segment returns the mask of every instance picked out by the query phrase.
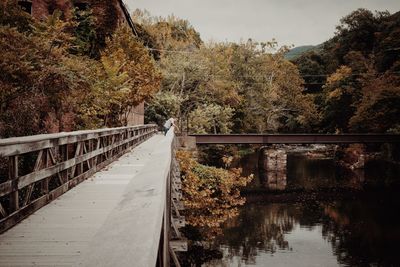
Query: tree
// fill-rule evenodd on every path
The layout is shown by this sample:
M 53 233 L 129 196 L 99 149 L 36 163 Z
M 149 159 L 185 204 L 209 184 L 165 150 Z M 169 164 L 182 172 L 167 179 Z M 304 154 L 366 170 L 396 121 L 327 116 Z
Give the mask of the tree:
M 363 88 L 363 95 L 354 115 L 349 122 L 351 129 L 356 132 L 375 132 L 379 133 L 395 131 L 399 128 L 400 124 L 400 79 L 389 74 L 383 75 L 374 79 L 368 79 Z
M 14 0 L 3 0 L 0 4 L 0 26 L 7 26 L 12 28 L 16 28 L 20 32 L 31 32 L 32 30 L 31 26 L 33 22 L 32 18 L 27 13 L 22 11 L 21 9 Z
M 73 34 L 74 38 L 71 49 L 71 53 L 84 56 L 88 56 L 94 58 L 98 55 L 99 51 L 97 51 L 97 43 L 96 45 L 97 40 L 96 27 L 95 29 L 96 23 L 96 19 L 94 18 L 92 10 L 82 10 L 74 9 L 73 16 L 73 20 L 75 24 L 73 28 Z
M 391 15 L 387 12 L 374 12 L 364 9 L 357 9 L 341 19 L 334 37 L 322 44 L 318 52 L 306 54 L 295 61 L 303 75 L 311 75 L 305 79 L 309 82 L 326 83 L 316 90 L 316 103 L 322 114 L 321 124 L 316 128 L 324 132 L 369 131 L 385 131 L 396 125 L 397 121 L 394 117 L 397 111 L 394 106 L 397 95 L 393 90 L 398 70 L 400 65 L 399 58 L 396 48 L 399 44 L 398 39 L 393 37 L 398 35 L 400 23 L 400 13 Z M 376 113 L 372 112 L 372 107 L 382 110 L 388 108 L 385 113 Z M 393 93 L 392 98 L 385 94 L 389 91 Z M 370 118 L 366 117 L 368 113 L 372 114 Z M 387 121 L 383 115 L 387 113 Z M 389 90 L 383 93 L 385 87 Z M 392 126 L 388 124 L 392 119 Z M 383 124 L 378 124 L 379 119 Z
M 204 104 L 203 106 L 199 106 L 189 114 L 189 127 L 191 132 L 200 134 L 211 133 L 215 134 L 220 133 L 226 134 L 231 132 L 231 128 L 233 124 L 232 119 L 234 109 L 228 107 L 224 107 L 214 104 Z
M 185 151 L 178 151 L 176 154 L 181 170 L 182 180 L 183 201 L 185 206 L 185 218 L 188 224 L 197 228 L 205 239 L 211 239 L 221 232 L 221 226 L 227 219 L 237 215 L 238 213 L 237 207 L 244 204 L 245 199 L 240 196 L 240 188 L 243 187 L 252 180 L 252 176 L 242 178 L 240 169 L 233 169 L 229 170 L 201 165 L 193 159 L 189 152 Z
M 334 133 L 343 132 L 348 132 L 348 123 L 355 110 L 354 106 L 356 97 L 356 92 L 352 82 L 353 80 L 351 67 L 341 66 L 337 71 L 327 78 L 327 82 L 324 88 L 324 100 L 323 115 L 324 121 L 321 123 L 326 126 L 325 131 Z
M 165 91 L 163 92 L 159 92 L 155 94 L 147 106 L 145 113 L 146 123 L 155 123 L 161 125 L 168 119 L 172 117 L 179 117 L 180 113 L 180 108 L 182 103 L 187 99 L 180 96 L 173 92 L 169 91 Z
M 133 13 L 133 20 L 137 22 L 151 37 L 152 41 L 154 41 L 154 49 L 159 50 L 161 57 L 164 56 L 165 50 L 174 50 L 178 51 L 183 50 L 193 50 L 201 46 L 202 42 L 200 35 L 192 26 L 189 21 L 178 18 L 173 15 L 166 17 L 168 18 L 156 17 L 152 17 L 149 11 L 137 9 Z
M 285 47 L 273 53 L 268 52 L 267 49 L 276 49 L 276 43 L 262 44 L 255 43 L 250 40 L 246 44 L 235 45 L 235 51 L 232 60 L 232 68 L 233 76 L 239 84 L 239 94 L 243 100 L 241 104 L 240 117 L 235 128 L 239 128 L 246 132 L 269 132 L 301 130 L 307 130 L 310 125 L 318 123 L 318 116 L 312 98 L 303 94 L 302 80 L 295 65 L 284 59 Z
M 103 72 L 95 86 L 100 98 L 103 96 L 104 100 L 99 102 L 100 113 L 104 115 L 103 119 L 104 125 L 111 126 L 126 125 L 128 116 L 131 108 L 150 98 L 154 93 L 158 91 L 161 77 L 155 68 L 153 60 L 139 40 L 135 39 L 127 26 L 121 25 L 112 36 L 106 41 L 107 45 L 101 56 L 101 60 Z
M 0 93 L 1 122 L 0 136 L 12 136 L 58 131 L 65 129 L 73 129 L 74 122 L 70 122 L 72 128 L 66 127 L 65 115 L 75 108 L 74 101 L 68 97 L 75 90 L 81 90 L 81 95 L 84 95 L 87 80 L 78 67 L 83 65 L 68 53 L 69 45 L 72 39 L 68 31 L 71 23 L 60 21 L 60 13 L 56 12 L 45 21 L 32 23 L 28 32 L 20 31 L 16 28 L 5 26 L 0 26 L 0 33 L 1 37 L 0 48 L 3 52 L 0 67 L 1 71 L 0 82 L 1 86 Z M 22 102 L 26 105 L 21 110 L 24 115 L 20 122 L 13 120 L 11 115 L 19 112 L 17 105 Z M 30 122 L 24 124 L 25 119 Z
M 365 56 L 372 53 L 376 42 L 376 38 L 375 34 L 379 31 L 380 25 L 384 19 L 385 19 L 389 16 L 389 12 L 376 12 L 374 15 L 371 11 L 361 8 L 340 19 L 340 23 L 336 28 L 336 33 L 334 39 L 337 45 L 333 48 L 333 52 L 339 60 L 339 64 L 344 64 L 344 58 L 349 51 L 360 51 Z
M 99 60 L 90 58 L 92 49 L 91 44 L 94 25 L 90 13 L 86 13 L 82 21 L 62 19 L 62 14 L 56 11 L 44 21 L 36 21 L 27 17 L 14 1 L 7 1 L 0 4 L 0 12 L 5 16 L 0 18 L 0 47 L 2 51 L 0 65 L 0 136 L 4 137 L 92 128 L 104 126 L 124 125 L 132 107 L 150 98 L 158 89 L 161 78 L 150 55 L 139 40 L 134 38 L 132 32 L 125 26 L 119 27 L 114 35 L 107 42 L 107 48 L 103 51 Z

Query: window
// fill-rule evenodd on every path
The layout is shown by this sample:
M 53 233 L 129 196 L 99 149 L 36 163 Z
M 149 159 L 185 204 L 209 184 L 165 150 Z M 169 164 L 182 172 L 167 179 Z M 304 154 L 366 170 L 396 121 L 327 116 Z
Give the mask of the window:
M 32 2 L 28 1 L 18 1 L 18 5 L 20 6 L 22 10 L 30 14 L 32 13 Z
M 77 2 L 79 3 L 74 3 L 74 7 L 79 11 L 84 11 L 88 9 L 88 4 L 86 3 L 81 3 Z

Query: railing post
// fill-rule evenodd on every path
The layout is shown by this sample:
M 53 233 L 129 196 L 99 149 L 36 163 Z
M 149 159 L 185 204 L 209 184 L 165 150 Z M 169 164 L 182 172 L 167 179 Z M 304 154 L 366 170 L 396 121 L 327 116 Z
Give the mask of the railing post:
M 167 178 L 167 182 L 166 184 L 167 188 L 166 193 L 166 197 L 164 213 L 163 238 L 163 267 L 169 267 L 170 265 L 170 259 L 169 244 L 170 236 L 171 214 L 171 184 L 170 186 L 171 178 L 171 174 L 169 173 Z
M 42 193 L 45 193 L 43 194 L 48 195 L 49 191 L 49 179 L 48 177 L 44 179 L 43 179 L 41 183 Z M 45 166 L 46 168 L 50 166 L 50 158 L 48 149 L 45 149 L 44 152 L 45 162 Z
M 60 153 L 61 161 L 63 162 L 68 160 L 68 144 L 66 144 L 61 146 L 60 147 Z M 63 179 L 63 183 L 68 183 L 69 177 L 69 171 L 67 168 L 64 173 L 65 174 L 62 174 Z
M 10 213 L 11 213 L 18 210 L 19 208 L 19 203 L 18 182 L 18 155 L 14 156 L 9 157 L 9 178 L 12 182 L 12 192 L 10 195 L 9 201 Z

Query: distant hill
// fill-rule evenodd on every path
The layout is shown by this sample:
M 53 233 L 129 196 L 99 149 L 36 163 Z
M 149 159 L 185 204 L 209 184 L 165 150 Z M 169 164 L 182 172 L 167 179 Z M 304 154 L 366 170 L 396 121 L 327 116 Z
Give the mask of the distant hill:
M 299 46 L 292 49 L 288 52 L 285 55 L 285 59 L 290 60 L 292 60 L 298 57 L 302 54 L 309 51 L 314 49 L 318 47 L 318 46 L 309 45 L 305 45 L 303 46 Z

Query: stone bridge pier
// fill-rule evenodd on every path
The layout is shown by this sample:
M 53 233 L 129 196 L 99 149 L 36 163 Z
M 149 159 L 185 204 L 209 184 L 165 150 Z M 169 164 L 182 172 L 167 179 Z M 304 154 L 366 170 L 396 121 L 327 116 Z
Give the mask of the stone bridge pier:
M 268 189 L 275 190 L 285 190 L 287 183 L 287 153 L 286 149 L 281 146 L 275 145 L 270 146 L 262 148 L 262 154 L 263 168 L 265 172 L 265 185 Z

